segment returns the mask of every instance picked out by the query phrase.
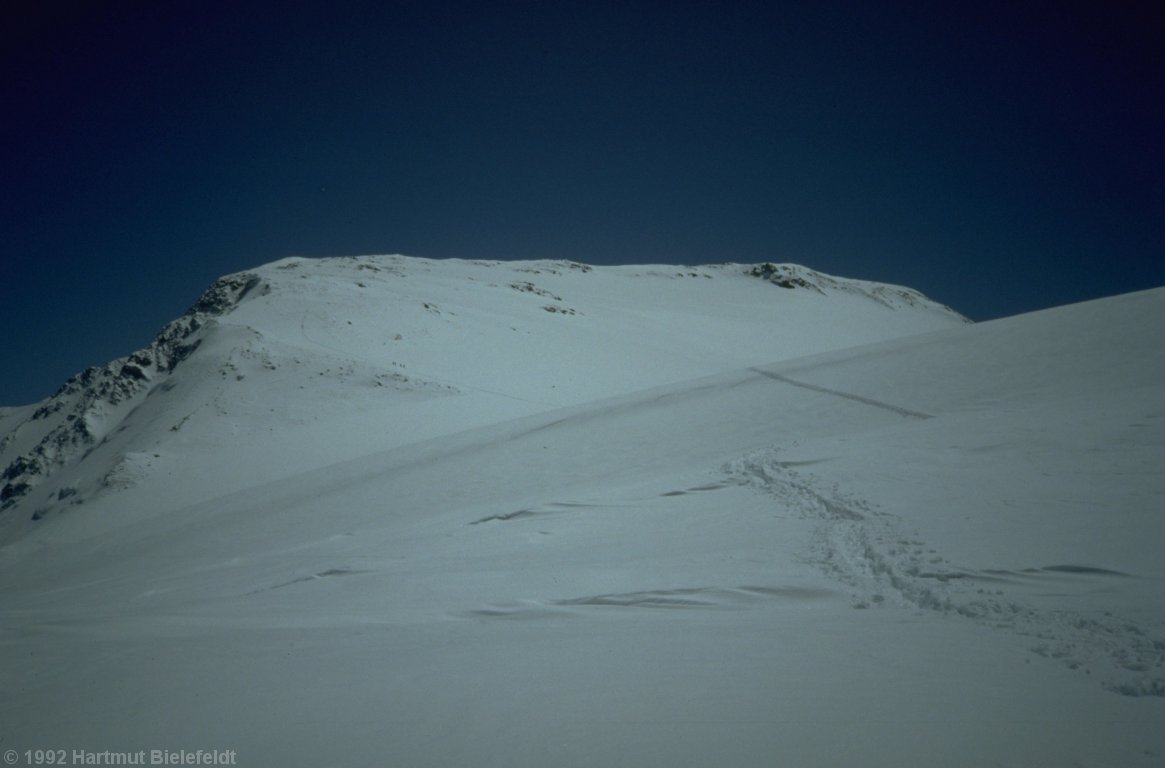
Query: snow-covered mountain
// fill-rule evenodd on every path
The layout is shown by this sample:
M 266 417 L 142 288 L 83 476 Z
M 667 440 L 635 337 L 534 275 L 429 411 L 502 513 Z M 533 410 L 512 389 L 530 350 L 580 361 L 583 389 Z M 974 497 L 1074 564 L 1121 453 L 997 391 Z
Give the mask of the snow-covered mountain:
M 75 377 L 44 403 L 0 410 L 0 750 L 236 750 L 239 765 L 374 766 L 1160 765 L 1165 759 L 1165 567 L 1159 554 L 1165 538 L 1165 288 L 978 325 L 908 289 L 831 277 L 792 265 L 593 267 L 564 262 L 476 262 L 373 257 L 283 261 L 220 280 L 147 349 Z
M 324 432 L 303 437 L 318 446 L 301 459 L 231 464 L 232 485 L 340 459 L 442 432 L 772 360 L 947 326 L 963 319 L 908 289 L 834 278 L 794 265 L 602 268 L 564 262 L 486 262 L 436 261 L 395 256 L 315 260 L 291 259 L 220 279 L 180 318 L 167 326 L 148 348 L 73 377 L 45 403 L 0 412 L 0 506 L 34 505 L 37 518 L 88 500 L 103 487 L 123 488 L 163 458 L 152 450 L 189 450 L 195 442 L 218 454 L 221 443 L 258 436 L 264 452 L 278 451 L 297 426 Z M 369 426 L 382 413 L 385 433 L 349 447 L 350 423 L 335 431 L 337 417 Z M 61 469 L 75 467 L 65 481 L 51 482 Z M 463 397 L 421 406 L 420 402 L 451 395 Z M 218 470 L 215 492 L 227 481 Z M 0 526 L 0 542 L 13 536 Z

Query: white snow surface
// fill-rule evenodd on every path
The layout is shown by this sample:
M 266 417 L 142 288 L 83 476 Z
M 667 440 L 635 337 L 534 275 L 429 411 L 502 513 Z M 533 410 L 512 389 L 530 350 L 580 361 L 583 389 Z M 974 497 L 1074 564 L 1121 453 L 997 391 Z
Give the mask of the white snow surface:
M 52 399 L 0 413 L 0 749 L 112 750 L 235 750 L 239 766 L 1162 766 L 1165 758 L 1165 354 L 1165 288 L 975 325 L 909 289 L 831 277 L 794 265 L 592 267 L 566 262 L 466 262 L 387 256 L 278 262 L 222 280 L 145 351 L 75 377 Z

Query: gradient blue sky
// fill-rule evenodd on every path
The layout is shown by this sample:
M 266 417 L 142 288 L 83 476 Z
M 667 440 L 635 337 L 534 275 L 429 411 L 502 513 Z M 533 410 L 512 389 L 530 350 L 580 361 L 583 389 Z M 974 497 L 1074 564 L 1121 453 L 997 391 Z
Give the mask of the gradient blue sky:
M 5 350 L 0 405 L 46 398 L 71 374 L 142 347 L 218 276 L 283 257 L 383 253 L 491 259 L 565 258 L 594 264 L 793 261 L 827 272 L 912 286 L 978 320 L 1165 284 L 1165 14 L 1160 3 L 1077 3 L 794 2 L 229 2 L 65 2 L 4 14 L 0 54 L 0 196 L 0 331 Z

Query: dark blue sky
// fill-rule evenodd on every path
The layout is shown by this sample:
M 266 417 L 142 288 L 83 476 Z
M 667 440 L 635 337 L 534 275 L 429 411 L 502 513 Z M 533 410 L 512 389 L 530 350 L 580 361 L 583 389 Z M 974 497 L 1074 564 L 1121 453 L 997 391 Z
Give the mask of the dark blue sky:
M 283 257 L 397 252 L 435 258 L 565 258 L 597 264 L 793 261 L 835 274 L 911 285 L 979 320 L 1165 284 L 1165 15 L 1159 3 L 1050 3 L 818 2 L 266 2 L 64 2 L 4 17 L 0 56 L 0 195 L 0 331 L 4 346 L 0 405 L 45 398 L 70 374 L 142 347 L 218 276 Z

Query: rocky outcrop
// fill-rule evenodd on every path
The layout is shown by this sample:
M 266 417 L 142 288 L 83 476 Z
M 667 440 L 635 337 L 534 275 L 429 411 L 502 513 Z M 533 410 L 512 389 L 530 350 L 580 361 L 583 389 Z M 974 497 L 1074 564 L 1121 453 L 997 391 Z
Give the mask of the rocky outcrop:
M 149 346 L 103 366 L 92 367 L 70 378 L 31 415 L 30 420 L 56 422 L 32 449 L 10 461 L 0 475 L 0 510 L 9 507 L 54 472 L 95 445 L 108 430 L 107 418 L 128 402 L 142 397 L 197 349 L 212 319 L 228 313 L 261 284 L 260 276 L 252 273 L 239 273 L 220 278 L 178 319 L 166 325 Z
M 807 280 L 797 272 L 804 270 L 794 265 L 782 264 L 780 265 L 766 262 L 752 267 L 748 270 L 751 276 L 762 278 L 780 287 L 788 289 L 807 288 L 821 292 L 820 288 Z
M 900 286 L 850 279 L 839 279 L 796 264 L 776 264 L 767 262 L 748 267 L 745 274 L 763 279 L 779 287 L 790 290 L 805 289 L 824 295 L 833 292 L 855 294 L 872 300 L 889 309 L 928 307 L 958 317 L 967 322 L 971 322 L 947 306 L 935 302 L 916 290 Z

